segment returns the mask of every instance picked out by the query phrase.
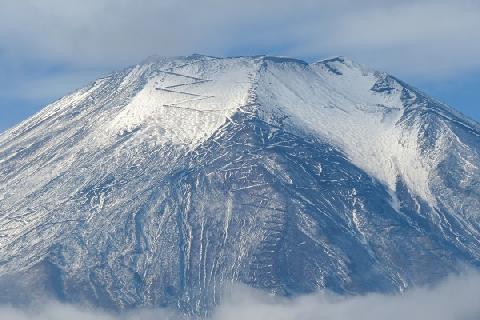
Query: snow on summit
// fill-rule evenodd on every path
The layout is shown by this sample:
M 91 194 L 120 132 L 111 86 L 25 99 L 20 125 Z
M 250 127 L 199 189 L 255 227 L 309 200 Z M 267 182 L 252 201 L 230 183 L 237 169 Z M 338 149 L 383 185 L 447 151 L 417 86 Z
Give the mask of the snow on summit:
M 294 59 L 261 56 L 255 57 L 221 58 L 194 55 L 189 57 L 165 58 L 151 58 L 141 64 L 98 81 L 90 88 L 81 90 L 55 103 L 31 120 L 58 117 L 64 109 L 68 110 L 85 103 L 114 81 L 118 81 L 116 92 L 125 97 L 120 104 L 104 106 L 101 114 L 86 121 L 92 129 L 86 143 L 93 141 L 100 146 L 111 143 L 119 137 L 135 133 L 134 140 L 147 141 L 153 144 L 171 143 L 185 146 L 190 149 L 205 141 L 237 112 L 257 112 L 268 122 L 285 116 L 282 124 L 301 129 L 307 133 L 332 142 L 342 149 L 355 164 L 372 174 L 394 191 L 399 178 L 404 180 L 411 189 L 428 201 L 432 201 L 427 182 L 431 164 L 421 158 L 417 142 L 417 127 L 411 127 L 407 130 L 400 125 L 405 106 L 401 98 L 406 89 L 390 77 L 357 64 L 343 57 L 338 57 L 310 64 Z M 1 139 L 8 139 L 8 134 Z

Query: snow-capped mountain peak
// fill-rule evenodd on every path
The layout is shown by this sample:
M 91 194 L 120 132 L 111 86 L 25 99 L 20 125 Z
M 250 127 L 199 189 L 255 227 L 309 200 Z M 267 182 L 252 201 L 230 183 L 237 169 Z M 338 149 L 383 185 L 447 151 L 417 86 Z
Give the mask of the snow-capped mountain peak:
M 222 285 L 238 281 L 280 294 L 290 295 L 328 288 L 338 292 L 399 291 L 411 285 L 430 283 L 459 268 L 457 263 L 480 264 L 479 193 L 480 130 L 477 124 L 389 75 L 358 64 L 340 56 L 310 64 L 298 59 L 264 56 L 223 58 L 195 55 L 186 57 L 152 57 L 139 64 L 112 74 L 49 105 L 38 114 L 0 136 L 0 280 L 11 285 L 20 273 L 29 287 L 47 288 L 61 299 L 95 301 L 104 307 L 126 308 L 132 306 L 165 305 L 192 312 L 207 310 L 218 301 Z

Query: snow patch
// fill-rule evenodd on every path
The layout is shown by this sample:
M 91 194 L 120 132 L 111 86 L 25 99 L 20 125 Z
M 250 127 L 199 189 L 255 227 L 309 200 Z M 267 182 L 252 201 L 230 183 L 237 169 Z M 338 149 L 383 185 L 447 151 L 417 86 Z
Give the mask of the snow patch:
M 397 83 L 388 83 L 390 92 L 379 92 L 371 89 L 381 81 L 386 81 L 386 75 L 358 66 L 347 59 L 328 59 L 329 68 L 325 68 L 325 62 L 320 62 L 309 66 L 268 64 L 259 77 L 257 96 L 263 118 L 271 122 L 285 114 L 286 118 L 282 123 L 298 131 L 299 128 L 310 134 L 320 137 L 341 148 L 352 162 L 387 185 L 389 189 L 395 191 L 398 177 L 402 177 L 410 189 L 432 204 L 433 200 L 428 187 L 429 165 L 423 161 L 418 143 L 418 127 L 405 128 L 400 124 L 405 108 L 401 100 L 401 86 Z M 330 71 L 334 67 L 337 73 Z
M 138 130 L 142 132 L 141 139 L 151 138 L 158 141 L 184 145 L 194 146 L 208 138 L 221 126 L 233 116 L 237 109 L 246 104 L 249 97 L 249 91 L 252 85 L 252 67 L 248 61 L 220 60 L 205 61 L 203 68 L 193 64 L 177 68 L 163 69 L 156 71 L 157 75 L 148 80 L 147 84 L 132 100 L 107 126 L 107 131 L 110 136 L 121 136 Z

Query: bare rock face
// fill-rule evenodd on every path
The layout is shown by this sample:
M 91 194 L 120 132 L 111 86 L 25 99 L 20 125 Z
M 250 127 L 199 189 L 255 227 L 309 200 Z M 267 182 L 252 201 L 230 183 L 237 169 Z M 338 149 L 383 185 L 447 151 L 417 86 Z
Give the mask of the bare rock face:
M 394 292 L 413 286 L 433 283 L 466 265 L 480 265 L 480 126 L 391 76 L 367 68 L 341 57 L 309 64 L 299 60 L 271 57 L 216 58 L 196 55 L 188 57 L 156 58 L 106 77 L 55 102 L 30 119 L 0 136 L 0 284 L 11 289 L 0 295 L 0 300 L 21 303 L 48 294 L 63 301 L 90 303 L 106 308 L 121 309 L 144 306 L 168 306 L 189 313 L 204 314 L 221 299 L 222 288 L 236 281 L 288 297 L 327 288 L 339 293 Z

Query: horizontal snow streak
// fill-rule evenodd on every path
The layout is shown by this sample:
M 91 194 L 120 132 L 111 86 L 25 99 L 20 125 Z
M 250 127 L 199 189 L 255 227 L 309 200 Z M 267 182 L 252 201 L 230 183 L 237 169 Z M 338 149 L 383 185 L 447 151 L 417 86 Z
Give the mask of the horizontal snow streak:
M 153 69 L 152 76 L 145 86 L 119 114 L 107 126 L 107 130 L 114 135 L 121 135 L 139 129 L 150 139 L 178 144 L 188 145 L 190 148 L 207 139 L 236 112 L 239 108 L 247 103 L 252 82 L 253 73 L 255 70 L 254 61 L 246 59 L 228 60 L 206 59 L 206 60 L 172 66 L 161 66 L 155 69 L 155 64 L 148 66 Z M 147 137 L 138 137 L 142 139 Z

